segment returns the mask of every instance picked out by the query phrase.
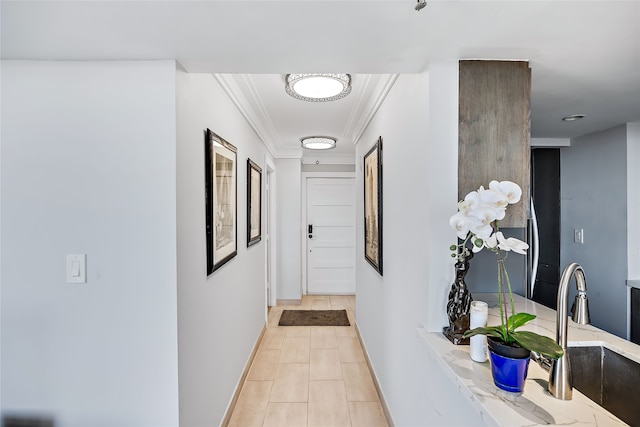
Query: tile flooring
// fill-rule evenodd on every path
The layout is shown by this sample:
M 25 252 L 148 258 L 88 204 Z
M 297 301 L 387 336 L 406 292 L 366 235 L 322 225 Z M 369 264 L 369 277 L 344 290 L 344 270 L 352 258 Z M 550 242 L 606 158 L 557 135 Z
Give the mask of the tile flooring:
M 273 307 L 269 314 L 267 327 L 230 419 L 229 427 L 343 427 L 367 427 L 388 426 L 355 329 L 355 296 L 304 296 L 301 305 Z M 278 327 L 278 323 L 282 309 L 347 309 L 351 327 Z

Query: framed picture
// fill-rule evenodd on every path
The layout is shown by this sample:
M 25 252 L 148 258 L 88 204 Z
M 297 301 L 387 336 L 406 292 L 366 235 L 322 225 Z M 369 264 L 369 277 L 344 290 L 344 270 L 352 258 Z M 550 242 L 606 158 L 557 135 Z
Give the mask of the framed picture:
M 365 258 L 381 276 L 383 273 L 383 250 L 382 239 L 383 235 L 382 196 L 382 137 L 379 137 L 376 143 L 364 157 L 364 233 L 365 239 L 364 246 Z
M 261 168 L 249 158 L 247 161 L 247 247 L 251 246 L 257 243 L 261 240 Z
M 207 128 L 205 143 L 205 166 L 206 222 L 207 275 L 211 274 L 234 257 L 237 253 L 237 148 Z

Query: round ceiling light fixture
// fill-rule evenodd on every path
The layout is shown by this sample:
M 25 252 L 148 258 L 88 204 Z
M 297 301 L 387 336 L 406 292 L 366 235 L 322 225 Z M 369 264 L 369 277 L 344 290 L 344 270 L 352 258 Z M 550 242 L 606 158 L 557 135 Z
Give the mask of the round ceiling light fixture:
M 325 150 L 335 148 L 337 139 L 323 136 L 309 136 L 301 139 L 301 143 L 303 148 L 314 150 Z
M 291 96 L 297 99 L 313 102 L 324 102 L 337 100 L 346 97 L 351 91 L 351 76 L 347 74 L 321 73 L 312 73 L 308 74 L 287 74 L 285 78 L 286 82 L 285 87 L 286 92 Z
M 570 122 L 580 120 L 586 117 L 584 114 L 576 114 L 574 115 L 566 116 L 561 119 L 566 122 Z

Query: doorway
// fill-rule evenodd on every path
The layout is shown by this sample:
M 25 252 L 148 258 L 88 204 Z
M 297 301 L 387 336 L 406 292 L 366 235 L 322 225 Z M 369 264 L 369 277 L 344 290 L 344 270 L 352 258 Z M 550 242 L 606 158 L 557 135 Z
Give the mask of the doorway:
M 341 295 L 355 294 L 355 181 L 354 177 L 314 178 L 306 178 L 306 232 L 305 236 L 306 246 L 306 294 Z

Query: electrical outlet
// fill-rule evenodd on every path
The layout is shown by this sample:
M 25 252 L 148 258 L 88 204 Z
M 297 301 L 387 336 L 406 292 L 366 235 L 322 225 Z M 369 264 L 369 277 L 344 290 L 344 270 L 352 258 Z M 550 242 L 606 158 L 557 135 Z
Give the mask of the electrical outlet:
M 574 229 L 574 242 L 577 243 L 583 244 L 584 242 L 584 230 L 582 229 Z

